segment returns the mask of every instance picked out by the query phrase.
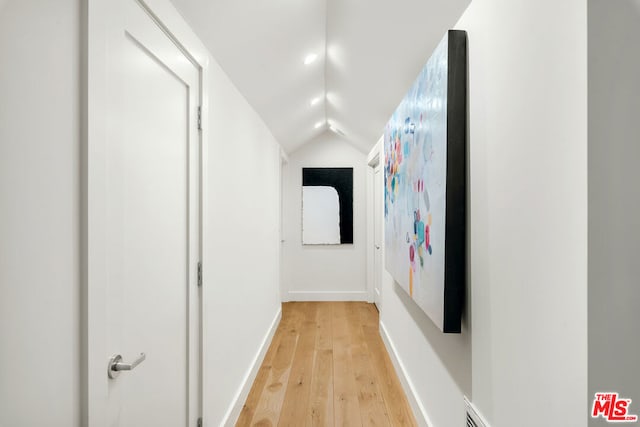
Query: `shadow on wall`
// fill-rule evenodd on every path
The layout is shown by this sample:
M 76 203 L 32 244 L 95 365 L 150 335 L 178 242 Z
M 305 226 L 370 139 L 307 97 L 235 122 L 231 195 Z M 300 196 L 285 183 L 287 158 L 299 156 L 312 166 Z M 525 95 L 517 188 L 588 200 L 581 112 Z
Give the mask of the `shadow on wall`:
M 637 328 L 640 323 L 640 313 L 637 308 L 640 295 L 638 284 L 640 243 L 638 216 L 640 212 L 640 191 L 637 186 L 639 176 L 637 162 L 640 157 L 638 110 L 640 111 L 640 87 L 637 80 L 640 67 L 637 45 L 640 40 L 640 0 L 626 0 L 614 2 L 603 0 L 588 0 L 588 7 L 588 110 L 588 296 L 588 405 L 592 405 L 595 393 L 612 390 L 633 401 L 630 407 L 630 414 L 640 414 L 640 371 L 638 365 L 640 350 Z M 589 419 L 589 427 L 611 425 L 603 418 Z M 628 423 L 635 426 L 639 423 Z
M 463 311 L 462 326 L 462 333 L 458 334 L 444 334 L 438 328 L 395 280 L 393 280 L 394 285 L 393 287 L 394 291 L 411 317 L 419 328 L 427 341 L 459 388 L 465 395 L 470 396 L 472 391 L 471 362 L 471 338 L 467 320 L 466 309 Z

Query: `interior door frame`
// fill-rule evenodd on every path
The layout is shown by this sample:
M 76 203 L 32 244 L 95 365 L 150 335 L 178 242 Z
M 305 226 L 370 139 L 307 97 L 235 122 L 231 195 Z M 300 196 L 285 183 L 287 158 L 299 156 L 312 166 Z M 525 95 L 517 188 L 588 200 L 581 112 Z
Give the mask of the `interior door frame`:
M 106 45 L 111 32 L 111 0 L 83 0 L 82 5 L 81 33 L 85 35 L 82 48 L 82 105 L 81 190 L 81 268 L 80 272 L 82 286 L 80 302 L 81 320 L 81 354 L 80 358 L 81 380 L 81 424 L 90 427 L 106 427 L 107 407 L 95 402 L 106 401 L 107 390 L 104 386 L 107 362 L 105 338 L 107 317 L 106 302 L 106 284 L 103 280 L 105 268 L 104 243 L 106 239 L 98 212 L 105 212 L 105 201 L 91 195 L 103 193 L 106 184 L 104 178 L 106 169 L 104 151 L 107 138 L 107 52 Z M 210 57 L 205 47 L 174 7 L 169 0 L 131 0 L 139 4 L 165 33 L 183 52 L 199 70 L 200 82 L 201 129 L 199 133 L 200 176 L 199 195 L 200 261 L 205 259 L 204 249 L 205 221 L 207 202 L 207 158 L 209 91 L 208 72 L 210 64 Z M 196 328 L 200 343 L 198 359 L 198 383 L 190 385 L 190 390 L 197 389 L 196 397 L 190 394 L 189 408 L 196 404 L 200 417 L 203 409 L 203 388 L 205 343 L 202 338 L 206 315 L 203 309 L 206 286 L 200 287 L 197 308 L 200 325 Z
M 373 218 L 372 220 L 374 229 L 372 237 L 373 245 L 373 265 L 374 267 L 372 285 L 373 283 L 373 301 L 379 311 L 382 309 L 382 277 L 383 265 L 382 238 L 384 219 L 384 211 L 382 206 L 383 196 L 380 194 L 376 205 L 376 198 L 374 193 L 372 201 L 373 203 Z M 372 179 L 374 192 L 381 192 L 383 189 L 382 177 L 383 171 L 382 162 L 378 161 L 375 165 L 372 166 L 373 172 Z M 376 246 L 376 231 L 380 234 L 379 238 L 380 247 Z M 379 218 L 379 227 L 377 227 L 376 221 L 376 217 Z M 376 292 L 376 278 L 378 281 L 378 292 Z
M 382 136 L 370 152 L 367 158 L 367 200 L 367 222 L 368 226 L 367 235 L 367 282 L 368 302 L 373 303 L 375 299 L 374 279 L 376 274 L 375 255 L 375 215 L 374 217 L 375 202 L 374 191 L 379 191 L 378 184 L 374 181 L 375 176 L 374 172 L 375 168 L 381 165 L 383 155 L 382 144 Z M 377 267 L 382 268 L 382 266 Z
M 285 217 L 287 198 L 287 188 L 288 170 L 289 158 L 285 151 L 281 149 L 280 152 L 279 184 L 280 188 L 279 213 L 279 239 L 280 241 L 278 246 L 279 262 L 279 293 L 278 297 L 281 302 L 287 302 L 289 299 L 289 291 L 285 274 L 284 259 L 285 245 L 287 244 L 285 232 Z

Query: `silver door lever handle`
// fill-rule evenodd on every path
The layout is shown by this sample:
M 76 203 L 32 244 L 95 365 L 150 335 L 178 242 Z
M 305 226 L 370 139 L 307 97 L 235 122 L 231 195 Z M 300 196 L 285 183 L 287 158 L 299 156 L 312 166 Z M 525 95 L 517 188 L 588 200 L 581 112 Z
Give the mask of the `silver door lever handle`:
M 111 357 L 109 361 L 108 368 L 108 374 L 109 378 L 114 379 L 118 377 L 120 371 L 128 371 L 132 370 L 136 367 L 146 359 L 145 353 L 141 353 L 139 357 L 131 364 L 125 363 L 122 362 L 122 356 L 118 354 Z
M 116 361 L 112 367 L 112 370 L 117 371 L 119 371 L 132 370 L 146 359 L 146 355 L 142 352 L 139 357 L 131 364 L 121 363 L 123 362 Z M 120 356 L 120 360 L 122 359 Z

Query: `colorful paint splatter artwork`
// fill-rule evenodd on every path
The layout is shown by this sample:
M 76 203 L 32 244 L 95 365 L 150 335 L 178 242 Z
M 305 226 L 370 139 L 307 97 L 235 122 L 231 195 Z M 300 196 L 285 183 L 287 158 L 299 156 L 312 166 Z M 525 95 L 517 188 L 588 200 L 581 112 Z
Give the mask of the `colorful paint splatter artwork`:
M 443 331 L 445 288 L 445 230 L 447 214 L 447 151 L 448 39 L 446 35 L 438 46 L 386 126 L 384 137 L 385 201 L 385 264 L 388 271 L 435 323 Z

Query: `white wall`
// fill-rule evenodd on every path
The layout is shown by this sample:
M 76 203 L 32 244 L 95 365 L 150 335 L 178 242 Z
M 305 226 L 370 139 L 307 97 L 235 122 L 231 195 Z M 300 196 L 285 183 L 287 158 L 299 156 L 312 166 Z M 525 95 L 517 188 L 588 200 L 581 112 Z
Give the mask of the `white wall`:
M 283 280 L 284 300 L 366 300 L 370 299 L 366 278 L 366 240 L 367 236 L 366 219 L 366 155 L 355 148 L 345 139 L 330 132 L 326 132 L 294 152 L 290 154 L 286 171 L 284 209 Z M 354 191 L 353 195 L 354 221 L 354 243 L 341 245 L 302 245 L 301 225 L 302 221 L 302 167 L 354 167 Z
M 640 343 L 638 339 L 640 288 L 640 264 L 637 259 L 640 252 L 640 173 L 638 168 L 640 124 L 638 117 L 640 110 L 640 56 L 637 51 L 640 40 L 640 0 L 623 0 L 614 2 L 603 0 L 589 0 L 589 64 L 588 68 L 589 84 L 589 400 L 598 391 L 617 391 L 625 398 L 634 399 L 630 408 L 632 414 L 640 415 Z M 589 425 L 608 425 L 601 418 Z
M 80 347 L 80 216 L 81 36 L 81 1 L 10 1 L 0 3 L 0 177 L 0 425 L 15 427 L 41 425 L 66 427 L 79 425 L 81 408 Z M 280 307 L 278 291 L 279 242 L 280 148 L 264 124 L 213 61 L 209 74 L 210 98 L 207 191 L 206 198 L 204 278 L 205 341 L 204 412 L 208 425 L 219 425 L 231 409 Z
M 262 343 L 280 309 L 279 284 L 280 147 L 261 119 L 236 89 L 214 60 L 209 75 L 210 93 L 209 138 L 207 150 L 208 174 L 206 181 L 205 253 L 203 262 L 205 300 L 204 419 L 211 426 L 220 424 L 236 402 L 234 400 L 242 387 Z
M 382 230 L 381 237 L 383 242 L 381 259 L 383 264 L 381 297 L 382 301 L 380 317 L 381 333 L 387 344 L 389 352 L 396 357 L 398 375 L 407 382 L 405 388 L 416 417 L 421 425 L 425 423 L 431 427 L 464 426 L 464 395 L 471 395 L 472 344 L 468 318 L 463 318 L 461 334 L 443 334 L 384 268 L 385 258 L 385 236 Z M 382 153 L 380 157 L 384 174 L 384 163 L 383 144 L 381 140 L 371 152 L 370 157 L 376 152 Z M 381 187 L 377 191 L 385 191 Z M 380 225 L 384 227 L 384 219 Z
M 463 426 L 463 394 L 468 396 L 493 427 L 524 426 L 584 426 L 587 421 L 587 114 L 587 27 L 586 1 L 572 0 L 560 2 L 549 0 L 474 0 L 455 27 L 469 31 L 469 224 L 468 247 L 469 301 L 462 335 L 446 336 L 438 333 L 432 323 L 391 279 L 384 280 L 382 322 L 433 427 Z
M 80 137 L 80 16 L 80 2 L 76 0 L 42 1 L 9 0 L 0 6 L 0 425 L 13 427 L 43 425 L 54 426 L 77 426 L 80 418 L 80 313 L 79 210 L 80 178 L 79 159 Z

